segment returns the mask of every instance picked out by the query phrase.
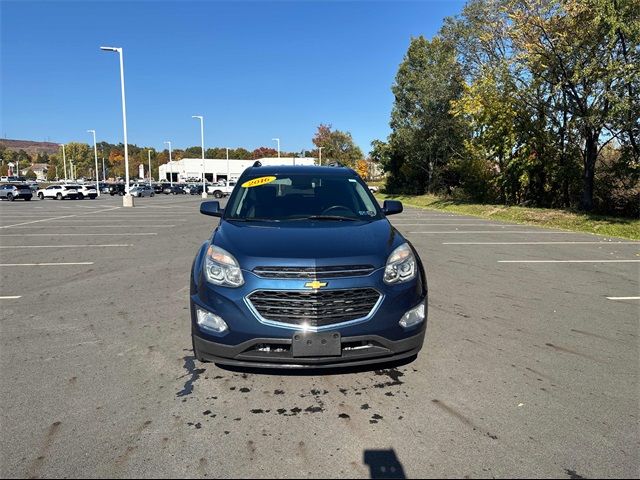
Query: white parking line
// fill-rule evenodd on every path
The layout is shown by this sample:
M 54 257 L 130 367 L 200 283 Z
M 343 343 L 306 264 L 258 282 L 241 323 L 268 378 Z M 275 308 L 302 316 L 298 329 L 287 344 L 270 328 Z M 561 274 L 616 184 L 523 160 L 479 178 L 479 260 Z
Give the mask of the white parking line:
M 640 260 L 499 260 L 498 263 L 636 263 L 640 262 Z
M 17 299 L 21 298 L 21 296 L 0 296 L 0 300 Z
M 572 234 L 575 232 L 561 231 L 555 231 L 533 230 L 510 231 L 500 230 L 502 231 L 488 230 L 453 230 L 449 231 L 411 231 L 407 233 L 414 234 L 483 234 L 481 233 L 488 234 Z
M 55 220 L 66 218 L 69 218 L 81 216 L 93 213 L 105 212 L 121 208 L 122 207 L 115 207 L 93 212 L 89 212 L 78 214 L 48 218 L 26 222 L 10 225 L 0 226 L 0 229 L 4 228 L 8 228 L 25 225 L 30 224 Z
M 458 226 L 476 226 L 499 227 L 503 228 L 506 227 L 516 227 L 520 226 L 525 227 L 529 227 L 528 225 L 512 224 L 502 224 L 480 223 L 408 223 L 404 224 L 402 223 L 390 222 L 395 226 Z
M 79 248 L 102 247 L 130 247 L 134 245 L 132 244 L 79 244 L 77 245 L 26 245 L 4 246 L 0 246 L 0 249 L 18 249 L 41 248 Z
M 0 264 L 0 267 L 7 267 L 30 266 L 64 266 L 87 265 L 93 265 L 95 262 L 78 262 L 74 263 L 26 263 L 20 264 L 16 263 Z
M 528 242 L 443 242 L 442 245 L 539 245 L 564 245 L 587 244 L 612 245 L 640 245 L 640 242 L 632 241 L 536 241 L 530 241 Z
M 154 236 L 158 233 L 39 233 L 37 234 L 1 234 L 0 237 L 39 237 L 62 236 Z
M 616 301 L 627 300 L 640 300 L 640 296 L 636 297 L 606 297 L 607 299 Z
M 125 225 L 56 225 L 48 225 L 47 228 L 130 228 L 143 227 L 147 228 L 162 227 L 175 227 L 175 225 L 164 225 L 160 224 L 156 225 L 141 225 L 137 224 Z M 20 227 L 14 227 L 17 229 L 40 229 L 43 227 L 37 226 L 24 226 Z

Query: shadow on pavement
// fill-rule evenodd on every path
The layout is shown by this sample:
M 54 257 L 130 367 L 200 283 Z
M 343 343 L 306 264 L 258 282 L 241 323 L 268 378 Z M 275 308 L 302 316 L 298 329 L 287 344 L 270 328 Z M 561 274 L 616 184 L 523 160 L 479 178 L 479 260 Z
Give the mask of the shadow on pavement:
M 404 479 L 406 478 L 404 470 L 402 465 L 393 449 L 387 450 L 365 450 L 363 456 L 363 463 L 369 466 L 371 479 Z

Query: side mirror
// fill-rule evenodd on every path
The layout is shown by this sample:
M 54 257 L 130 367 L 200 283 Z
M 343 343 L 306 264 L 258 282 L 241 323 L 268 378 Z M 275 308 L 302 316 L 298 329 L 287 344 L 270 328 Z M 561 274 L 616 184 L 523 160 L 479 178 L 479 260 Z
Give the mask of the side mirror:
M 223 213 L 224 213 L 224 209 L 220 209 L 220 205 L 218 201 L 208 201 L 206 202 L 202 202 L 200 206 L 200 213 L 210 216 L 218 217 L 222 217 Z
M 403 212 L 403 206 L 400 201 L 392 200 L 385 200 L 383 206 L 383 213 L 388 216 L 389 215 L 397 214 Z

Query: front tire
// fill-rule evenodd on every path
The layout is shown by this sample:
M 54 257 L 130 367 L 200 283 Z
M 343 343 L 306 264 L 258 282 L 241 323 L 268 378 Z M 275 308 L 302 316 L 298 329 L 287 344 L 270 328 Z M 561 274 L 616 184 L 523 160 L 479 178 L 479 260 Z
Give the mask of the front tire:
M 61 193 L 57 193 L 56 195 L 56 199 L 58 200 L 62 200 L 62 195 Z
M 38 197 L 40 200 L 44 200 L 44 196 L 43 193 L 38 193 Z
M 215 191 L 213 195 L 215 199 L 216 198 L 218 199 L 221 198 L 222 198 L 222 192 L 218 191 Z
M 10 193 L 8 193 L 7 196 L 7 200 L 10 201 L 14 201 L 14 198 L 12 194 Z
M 81 200 L 85 199 L 84 198 L 84 194 L 80 193 L 77 198 Z

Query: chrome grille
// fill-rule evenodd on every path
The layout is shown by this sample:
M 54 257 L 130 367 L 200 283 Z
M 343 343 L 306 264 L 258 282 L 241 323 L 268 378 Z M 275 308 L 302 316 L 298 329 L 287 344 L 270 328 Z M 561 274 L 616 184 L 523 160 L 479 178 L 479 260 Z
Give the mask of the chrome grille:
M 365 276 L 370 274 L 374 271 L 374 267 L 370 265 L 347 265 L 345 266 L 309 267 L 261 266 L 254 268 L 253 273 L 262 278 L 300 279 L 333 278 L 341 278 L 348 277 Z
M 363 318 L 368 316 L 376 305 L 381 296 L 375 289 L 369 288 L 359 288 L 361 289 L 313 291 L 257 291 L 248 296 L 248 300 L 261 317 L 266 320 L 293 325 L 306 325 L 312 327 L 319 327 L 341 323 Z

